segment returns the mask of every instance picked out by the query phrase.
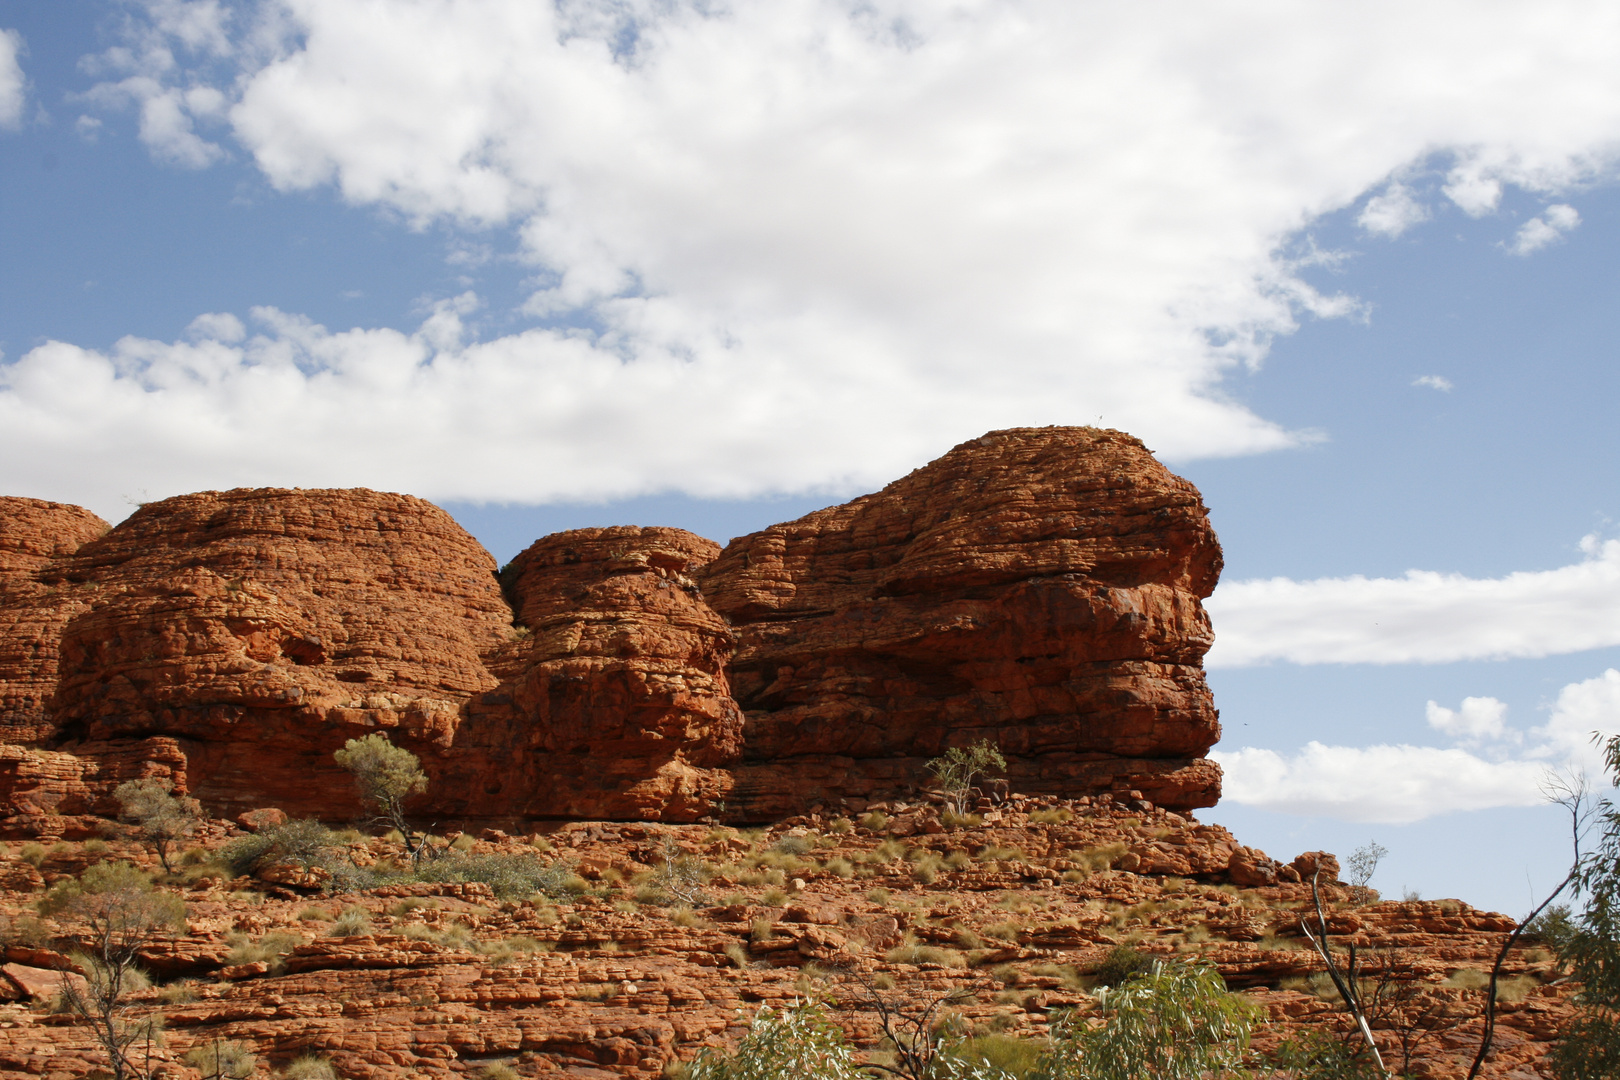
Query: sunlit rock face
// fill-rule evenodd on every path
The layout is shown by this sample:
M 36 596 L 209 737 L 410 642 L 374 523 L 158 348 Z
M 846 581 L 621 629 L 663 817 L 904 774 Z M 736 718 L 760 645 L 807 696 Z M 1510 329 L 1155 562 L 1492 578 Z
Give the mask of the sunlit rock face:
M 1200 663 L 1212 637 L 1202 605 L 1218 578 L 1222 556 L 1196 489 L 1159 465 L 1137 439 L 1086 427 L 999 431 L 969 442 L 876 493 L 719 545 L 677 528 L 622 527 L 576 530 L 539 539 L 504 570 L 442 510 L 417 498 L 358 489 L 209 491 L 148 504 L 114 529 L 80 509 L 16 498 L 0 503 L 0 799 L 9 832 L 37 831 L 41 820 L 105 812 L 111 786 L 130 776 L 165 775 L 223 814 L 265 805 L 335 820 L 359 812 L 331 753 L 348 739 L 378 729 L 419 755 L 433 782 L 419 811 L 441 819 L 761 820 L 915 792 L 926 780 L 925 761 L 949 747 L 988 738 L 1002 749 L 1013 789 L 1064 795 L 1133 791 L 1166 808 L 1212 806 L 1219 794 L 1219 769 L 1203 756 L 1220 732 Z

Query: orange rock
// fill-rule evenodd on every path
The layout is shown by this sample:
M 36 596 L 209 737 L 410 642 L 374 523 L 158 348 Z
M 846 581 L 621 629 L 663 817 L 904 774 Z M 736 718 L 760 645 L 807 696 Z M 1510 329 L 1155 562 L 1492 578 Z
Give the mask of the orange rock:
M 33 499 L 0 496 L 0 743 L 34 744 L 50 737 L 54 730 L 46 715 L 46 701 L 55 690 L 59 644 L 63 627 L 74 616 L 89 608 L 89 593 L 61 578 L 61 567 L 76 550 L 108 529 L 107 523 L 83 508 Z
M 19 792 L 19 780 L 10 782 L 12 805 L 56 801 L 55 813 L 73 813 L 66 804 L 85 800 L 105 814 L 105 794 L 130 771 L 112 766 L 137 740 L 160 736 L 175 755 L 161 770 L 216 812 L 233 814 L 274 802 L 300 814 L 356 815 L 349 779 L 330 757 L 345 740 L 381 728 L 432 763 L 433 751 L 451 745 L 463 701 L 495 684 L 482 659 L 513 634 L 490 556 L 443 511 L 417 498 L 371 492 L 263 489 L 200 493 L 147 504 L 116 528 L 85 545 L 52 573 L 93 599 L 62 630 L 60 675 L 49 705 L 55 745 L 88 764 L 54 791 Z M 0 798 L 8 793 L 0 761 Z
M 999 431 L 970 442 L 878 492 L 736 540 L 697 574 L 707 598 L 739 631 L 730 682 L 748 717 L 734 803 L 758 819 L 799 812 L 811 803 L 906 790 L 922 775 L 922 762 L 953 746 L 988 737 L 1008 756 L 1008 783 L 1018 791 L 1140 790 L 1158 804 L 1181 808 L 1213 805 L 1219 794 L 1219 768 L 1203 756 L 1220 732 L 1200 663 L 1213 638 L 1201 602 L 1215 586 L 1223 558 L 1196 490 L 1158 464 L 1138 440 L 1119 433 L 1078 427 Z
M 688 571 L 718 554 L 718 545 L 680 529 L 621 527 L 567 531 L 535 542 L 502 571 L 505 588 L 527 637 L 508 649 L 498 667 L 507 675 L 499 689 L 469 706 L 469 729 L 456 745 L 462 757 L 465 799 L 448 808 L 464 815 L 691 820 L 709 813 L 731 786 L 723 767 L 739 755 L 743 716 L 730 696 L 725 668 L 731 652 L 732 631 L 704 601 Z
M 347 740 L 379 729 L 419 756 L 431 782 L 420 812 L 430 819 L 504 826 L 527 819 L 596 818 L 690 821 L 717 814 L 755 821 L 914 795 L 927 780 L 924 763 L 951 746 L 990 738 L 1009 759 L 997 792 L 1114 792 L 1137 808 L 1211 806 L 1219 795 L 1220 769 L 1203 755 L 1220 733 L 1200 662 L 1212 639 L 1201 601 L 1214 588 L 1222 557 L 1195 488 L 1165 470 L 1135 438 L 1083 427 L 999 431 L 965 444 L 879 492 L 734 541 L 727 549 L 676 528 L 581 529 L 540 539 L 495 578 L 493 559 L 442 511 L 416 498 L 367 491 L 243 490 L 198 493 L 146 505 L 113 530 L 76 508 L 11 499 L 0 565 L 0 685 L 8 694 L 0 755 L 0 834 L 85 835 L 122 779 L 160 776 L 227 818 L 271 804 L 291 815 L 352 820 L 361 810 L 331 754 Z M 1132 852 L 1140 865 L 1206 873 L 1226 865 L 1159 845 Z M 893 823 L 896 836 L 937 834 L 938 815 L 910 808 Z

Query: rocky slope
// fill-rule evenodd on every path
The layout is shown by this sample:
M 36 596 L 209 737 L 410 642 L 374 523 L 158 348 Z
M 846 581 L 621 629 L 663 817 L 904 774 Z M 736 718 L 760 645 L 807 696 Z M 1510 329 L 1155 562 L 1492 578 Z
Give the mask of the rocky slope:
M 1212 635 L 1200 602 L 1213 589 L 1222 559 L 1197 492 L 1119 432 L 1052 428 L 997 432 L 971 442 L 876 493 L 719 546 L 676 528 L 592 528 L 541 538 L 504 570 L 441 510 L 416 498 L 365 491 L 245 490 L 194 494 L 147 505 L 113 530 L 82 509 L 13 498 L 0 505 L 0 1077 L 89 1078 L 106 1067 L 88 1027 L 50 1006 L 88 932 L 72 915 L 40 915 L 40 900 L 101 861 L 133 859 L 186 902 L 185 930 L 153 939 L 142 952 L 156 985 L 135 994 L 136 1012 L 167 1018 L 156 1075 L 193 1080 L 185 1052 L 231 1040 L 259 1057 L 257 1076 L 314 1053 L 347 1077 L 673 1077 L 702 1045 L 735 1040 L 747 1011 L 817 992 L 864 1053 L 880 1053 L 874 994 L 897 1006 L 960 990 L 955 1022 L 987 1039 L 1040 1041 L 1055 1008 L 1095 1009 L 1091 989 L 1124 954 L 1211 963 L 1266 1012 L 1262 1050 L 1298 1033 L 1350 1031 L 1298 929 L 1319 870 L 1335 948 L 1360 948 L 1385 1056 L 1414 1076 L 1460 1079 L 1479 1039 L 1482 977 L 1512 922 L 1455 901 L 1378 904 L 1335 881 L 1337 861 L 1315 852 L 1281 864 L 1190 815 L 1219 797 L 1219 770 L 1203 756 L 1220 731 L 1199 663 Z M 323 839 L 319 854 L 236 856 L 293 817 L 348 823 L 362 814 L 333 750 L 373 730 L 418 754 L 431 783 L 412 811 L 442 834 L 425 869 L 413 869 L 397 841 L 356 830 Z M 1491 1078 L 1529 1080 L 1570 1010 L 1570 989 L 1546 951 L 1531 940 L 1511 954 Z M 111 817 L 119 781 L 163 778 L 214 815 L 171 876 Z M 942 816 L 925 760 L 979 738 L 997 743 L 1010 765 L 965 821 Z
M 1160 466 L 1137 440 L 1117 432 L 1049 427 L 996 432 L 966 444 L 879 492 L 734 541 L 725 549 L 679 529 L 585 529 L 540 539 L 496 579 L 492 558 L 441 510 L 416 498 L 365 491 L 259 490 L 201 493 L 150 503 L 112 530 L 76 509 L 15 499 L 1 507 L 0 673 L 7 703 L 0 752 L 0 835 L 90 834 L 118 781 L 146 774 L 168 778 L 220 814 L 273 802 L 295 815 L 347 820 L 358 811 L 330 754 L 350 737 L 380 729 L 420 756 L 435 785 L 424 816 L 492 824 L 575 817 L 689 821 L 719 812 L 745 822 L 906 796 L 945 747 L 988 738 L 1006 753 L 1015 790 L 1069 794 L 1134 790 L 1178 809 L 1214 805 L 1220 771 L 1203 756 L 1220 731 L 1199 663 L 1212 638 L 1200 601 L 1214 586 L 1222 558 L 1196 490 Z
M 1039 1043 L 1055 1009 L 1096 1010 L 1095 980 L 1122 946 L 1142 957 L 1210 963 L 1263 1011 L 1254 1045 L 1263 1052 L 1305 1032 L 1355 1037 L 1298 925 L 1311 907 L 1299 870 L 1335 873 L 1333 857 L 1313 852 L 1284 865 L 1237 844 L 1225 830 L 1143 802 L 1015 796 L 980 803 L 978 821 L 947 828 L 934 802 L 887 804 L 855 821 L 809 816 L 748 833 L 722 827 L 600 822 L 554 823 L 532 837 L 459 836 L 445 857 L 465 865 L 524 858 L 555 868 L 549 893 L 499 895 L 480 881 L 385 882 L 361 891 L 323 893 L 317 875 L 273 860 L 239 880 L 208 862 L 235 828 L 217 821 L 168 886 L 187 901 L 186 932 L 152 940 L 143 955 L 157 985 L 138 994 L 139 1014 L 162 1013 L 168 1029 L 157 1072 L 174 1080 L 198 1077 L 179 1060 L 189 1049 L 234 1041 L 258 1056 L 260 1077 L 314 1054 L 351 1080 L 508 1075 L 568 1078 L 670 1077 L 703 1046 L 735 1041 L 753 1010 L 816 992 L 831 1001 L 833 1018 L 866 1053 L 881 1052 L 874 998 L 910 1007 L 954 990 L 953 1023 L 1006 1049 L 1008 1038 Z M 1340 960 L 1357 945 L 1381 1050 L 1403 1075 L 1461 1080 L 1479 1043 L 1484 976 L 1513 921 L 1454 901 L 1372 902 L 1335 881 L 1322 887 L 1330 941 Z M 0 934 L 6 941 L 0 1005 L 0 1076 L 79 1078 L 103 1066 L 87 1026 L 49 1008 L 84 930 L 70 917 L 38 919 L 31 910 L 45 888 L 104 858 L 153 859 L 125 840 L 108 844 L 0 845 Z M 1550 1042 L 1570 1016 L 1570 990 L 1545 949 L 1527 940 L 1508 957 L 1494 1052 L 1481 1075 L 1497 1080 L 1539 1078 Z M 397 843 L 341 836 L 342 863 L 383 871 L 403 855 Z

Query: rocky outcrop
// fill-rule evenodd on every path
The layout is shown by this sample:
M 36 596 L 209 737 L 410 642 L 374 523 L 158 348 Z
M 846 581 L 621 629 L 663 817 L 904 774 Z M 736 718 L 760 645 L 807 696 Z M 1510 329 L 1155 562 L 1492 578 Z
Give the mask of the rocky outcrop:
M 763 820 L 915 793 L 931 756 L 985 738 L 1005 753 L 1013 790 L 1062 794 L 1107 791 L 1181 810 L 1215 803 L 1220 771 L 1203 756 L 1220 731 L 1199 663 L 1212 638 L 1203 608 L 1222 559 L 1195 488 L 1164 469 L 1135 438 L 1089 428 L 999 431 L 965 444 L 879 492 L 734 541 L 725 549 L 681 529 L 629 527 L 579 530 L 540 539 L 496 577 L 493 559 L 444 512 L 420 499 L 374 492 L 267 489 L 198 493 L 146 505 L 113 530 L 82 510 L 20 499 L 7 502 L 0 575 L 9 633 L 0 636 L 10 751 L 0 755 L 0 830 L 67 835 L 91 825 L 120 779 L 164 776 L 228 817 L 264 804 L 330 819 L 358 814 L 347 779 L 330 757 L 347 739 L 378 729 L 419 755 L 433 783 L 421 811 L 440 820 L 570 818 Z
M 61 571 L 64 563 L 82 546 L 108 530 L 108 523 L 81 507 L 26 498 L 0 497 L 0 743 L 31 745 L 49 738 L 55 731 L 46 714 L 46 702 L 56 687 L 59 643 L 66 623 L 89 607 L 86 591 L 64 581 Z
M 107 812 L 106 793 L 132 769 L 113 765 L 143 741 L 158 736 L 174 753 L 154 756 L 144 774 L 167 775 L 219 812 L 237 812 L 272 801 L 331 816 L 357 813 L 347 779 L 330 757 L 349 738 L 383 728 L 420 747 L 449 747 L 468 696 L 496 685 L 484 658 L 511 637 L 510 614 L 495 582 L 493 559 L 442 510 L 417 498 L 359 490 L 342 492 L 262 489 L 194 494 L 145 505 L 117 528 L 81 547 L 55 571 L 81 607 L 62 627 L 55 692 L 48 702 L 52 747 L 84 763 L 78 779 L 57 756 L 0 769 L 0 795 L 12 817 L 31 818 L 42 806 Z M 31 785 L 27 777 L 46 775 L 55 782 Z
M 717 555 L 719 545 L 680 529 L 621 527 L 568 531 L 539 540 L 503 569 L 502 578 L 523 635 L 495 665 L 506 676 L 497 690 L 469 703 L 467 732 L 443 763 L 454 795 L 443 811 L 470 817 L 594 817 L 690 820 L 707 815 L 724 799 L 732 781 L 725 769 L 741 752 L 742 715 L 730 696 L 725 669 L 732 647 L 732 631 L 704 601 L 687 571 Z
M 1217 717 L 1200 665 L 1213 637 L 1200 601 L 1215 588 L 1222 556 L 1196 489 L 1160 466 L 1138 440 L 1116 432 L 1048 427 L 997 432 L 968 443 L 874 494 L 736 540 L 697 576 L 711 605 L 734 624 L 739 637 L 730 672 L 734 695 L 746 713 L 744 762 L 737 770 L 736 803 L 770 817 L 805 804 L 904 788 L 945 748 L 987 737 L 1008 756 L 1010 785 L 1022 791 L 1138 790 L 1157 803 L 1181 809 L 1215 804 L 1220 771 L 1202 756 L 1220 735 Z

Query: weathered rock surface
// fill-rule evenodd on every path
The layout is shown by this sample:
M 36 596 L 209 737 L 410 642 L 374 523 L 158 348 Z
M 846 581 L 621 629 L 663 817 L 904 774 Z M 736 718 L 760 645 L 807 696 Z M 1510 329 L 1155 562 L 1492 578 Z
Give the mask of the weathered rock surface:
M 80 507 L 26 498 L 0 497 L 0 743 L 33 744 L 50 737 L 55 731 L 46 714 L 46 702 L 56 688 L 60 635 L 69 620 L 89 607 L 84 590 L 62 580 L 61 566 L 82 546 L 108 530 L 108 523 Z
M 379 727 L 424 750 L 451 745 L 465 699 L 496 684 L 483 659 L 513 634 L 490 556 L 443 511 L 417 498 L 358 490 L 340 492 L 261 489 L 194 494 L 145 505 L 117 528 L 84 545 L 51 571 L 82 600 L 61 631 L 59 670 L 48 706 L 51 754 L 9 764 L 0 754 L 0 798 L 14 831 L 38 813 L 107 813 L 110 787 L 131 775 L 167 775 L 220 813 L 283 802 L 304 813 L 355 814 L 348 778 L 330 758 L 343 741 Z M 154 738 L 162 747 L 142 765 L 118 764 Z M 75 777 L 69 755 L 83 766 Z
M 1160 466 L 1137 440 L 1117 432 L 1050 427 L 996 432 L 968 443 L 879 492 L 734 541 L 726 549 L 677 528 L 582 529 L 540 539 L 495 578 L 492 558 L 441 510 L 416 498 L 366 491 L 246 490 L 200 493 L 147 504 L 113 530 L 82 510 L 17 499 L 7 504 L 1 657 L 11 749 L 0 751 L 0 832 L 71 837 L 92 826 L 121 779 L 164 776 L 226 817 L 263 805 L 334 820 L 359 811 L 331 755 L 347 739 L 379 729 L 420 756 L 433 784 L 421 812 L 442 821 L 587 817 L 689 821 L 719 813 L 752 821 L 915 792 L 929 757 L 984 737 L 1002 748 L 1013 790 L 1072 794 L 1112 789 L 1180 809 L 1215 803 L 1220 770 L 1203 756 L 1220 731 L 1199 663 L 1212 638 L 1200 601 L 1213 589 L 1222 558 L 1196 490 Z
M 445 812 L 464 817 L 591 817 L 692 820 L 710 813 L 732 785 L 724 767 L 739 756 L 743 717 L 729 694 L 725 666 L 731 654 L 732 634 L 726 623 L 704 601 L 687 571 L 717 555 L 718 544 L 679 529 L 620 527 L 563 532 L 537 541 L 503 570 L 504 585 L 525 636 L 507 648 L 493 666 L 505 676 L 500 687 L 467 705 L 468 727 L 442 765 L 455 797 L 439 803 Z
M 811 816 L 749 834 L 725 828 L 606 822 L 551 823 L 541 841 L 489 832 L 465 846 L 465 857 L 532 858 L 576 869 L 588 879 L 551 895 L 499 897 L 483 882 L 385 882 L 365 891 L 333 895 L 205 874 L 165 885 L 187 901 L 186 932 L 152 940 L 142 956 L 160 985 L 139 994 L 139 1009 L 166 1016 L 161 1075 L 192 1080 L 179 1055 L 215 1040 L 240 1042 L 274 1070 L 308 1053 L 325 1057 L 350 1080 L 472 1077 L 497 1062 L 525 1077 L 660 1077 L 671 1062 L 741 1035 L 739 1017 L 816 991 L 861 1053 L 876 1049 L 881 1033 L 866 985 L 912 1009 L 952 990 L 958 1022 L 975 1032 L 1041 1040 L 1056 1009 L 1097 1010 L 1091 975 L 1121 942 L 1150 957 L 1211 964 L 1263 1011 L 1254 1042 L 1260 1051 L 1307 1032 L 1355 1038 L 1299 928 L 1311 914 L 1309 887 L 1295 882 L 1244 888 L 1222 879 L 1238 843 L 1225 829 L 1177 813 L 1105 798 L 1010 797 L 980 801 L 980 824 L 947 827 L 934 804 L 882 803 L 859 822 Z M 1320 868 L 1327 938 L 1342 963 L 1355 945 L 1384 1058 L 1401 1075 L 1461 1080 L 1479 1044 L 1485 972 L 1514 922 L 1453 900 L 1370 903 L 1327 875 L 1332 857 L 1309 852 L 1291 865 Z M 18 927 L 3 947 L 0 1003 L 0 1076 L 86 1077 L 105 1066 L 85 1025 L 47 1011 L 54 970 L 64 968 L 87 931 L 71 919 L 32 919 L 28 910 L 45 885 L 100 859 L 132 858 L 155 870 L 151 855 L 116 840 L 106 851 L 66 843 L 44 851 L 0 843 L 0 926 Z M 1525 940 L 1508 955 L 1494 1051 L 1481 1075 L 1494 1080 L 1544 1076 L 1544 1055 L 1570 1016 L 1574 991 L 1541 943 Z M 701 864 L 707 879 L 690 910 L 666 906 L 650 870 L 671 846 Z M 380 869 L 403 856 L 397 843 L 345 840 L 347 857 Z M 370 927 L 339 929 L 337 914 L 360 908 Z M 225 840 L 226 822 L 213 823 L 202 840 L 212 850 Z M 1250 862 L 1290 866 L 1253 851 Z
M 733 692 L 748 716 L 734 802 L 763 818 L 800 810 L 807 802 L 901 790 L 944 748 L 988 737 L 1008 756 L 1010 786 L 1020 791 L 1140 790 L 1156 803 L 1183 808 L 1214 805 L 1219 793 L 1219 769 L 1202 756 L 1219 736 L 1217 716 L 1200 667 L 1213 635 L 1200 602 L 1216 585 L 1222 556 L 1196 489 L 1158 464 L 1138 440 L 1118 432 L 1047 428 L 996 432 L 968 443 L 878 492 L 733 541 L 716 561 L 697 571 L 706 598 L 737 627 L 738 644 L 730 669 Z

